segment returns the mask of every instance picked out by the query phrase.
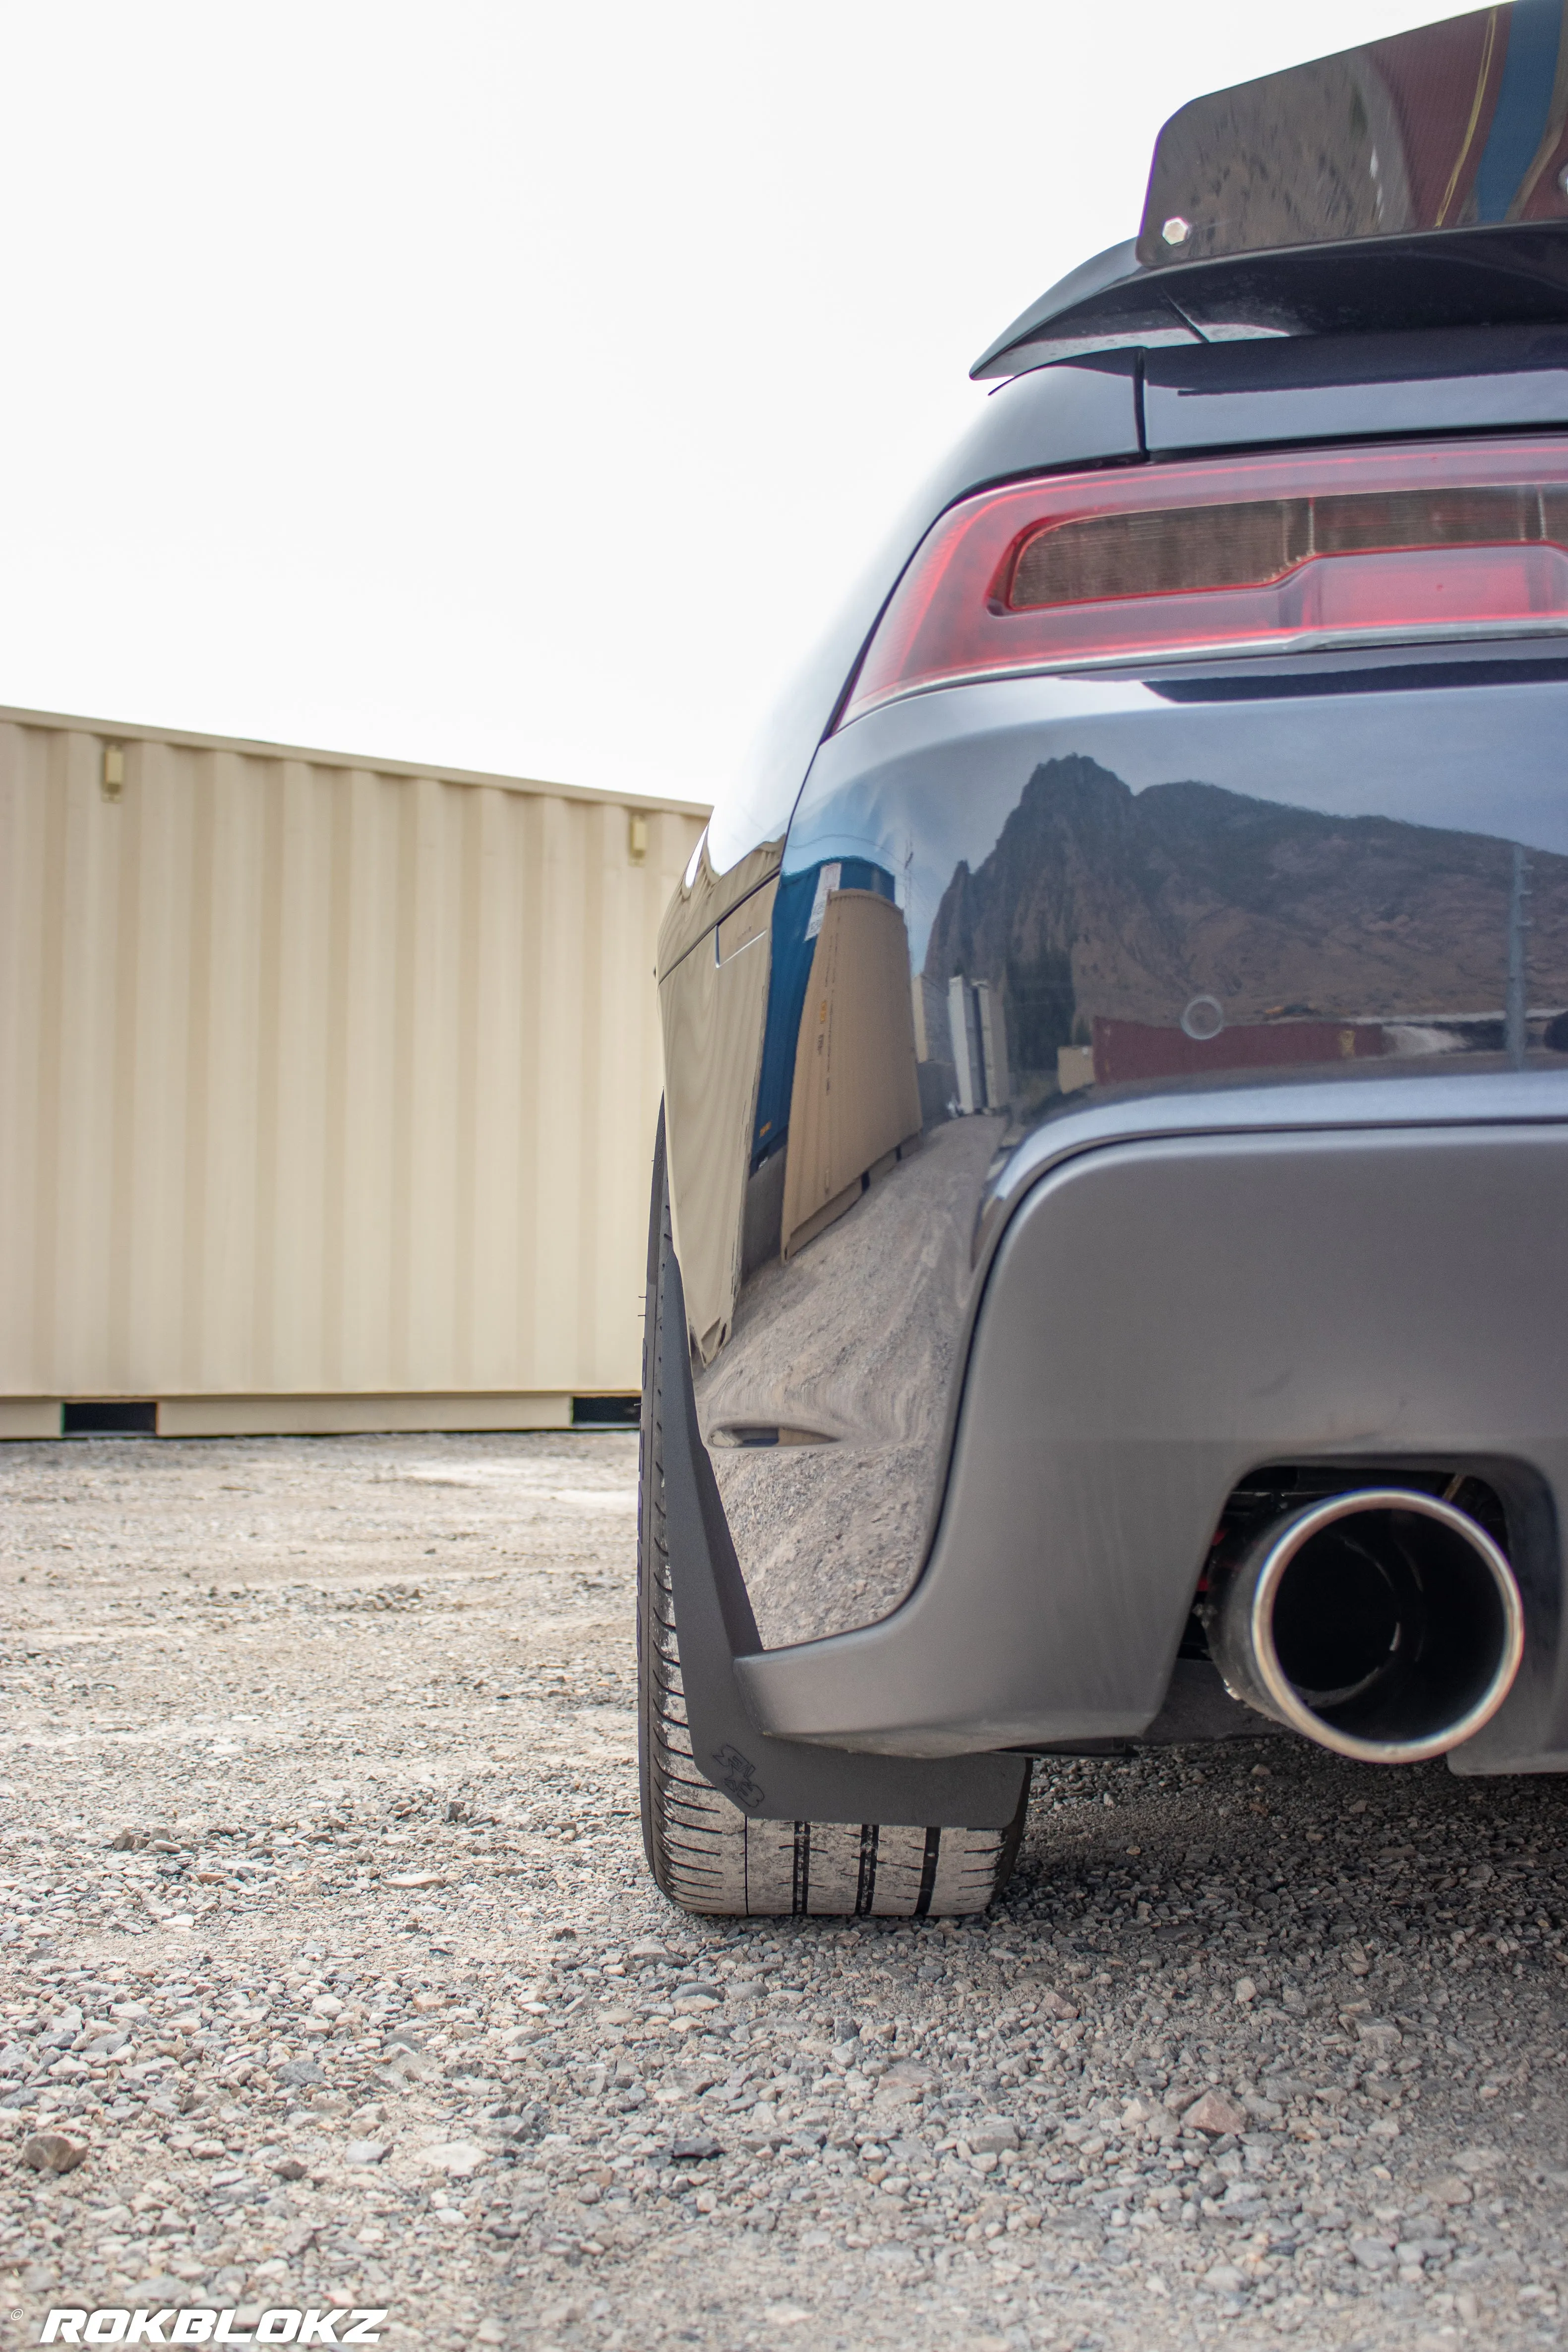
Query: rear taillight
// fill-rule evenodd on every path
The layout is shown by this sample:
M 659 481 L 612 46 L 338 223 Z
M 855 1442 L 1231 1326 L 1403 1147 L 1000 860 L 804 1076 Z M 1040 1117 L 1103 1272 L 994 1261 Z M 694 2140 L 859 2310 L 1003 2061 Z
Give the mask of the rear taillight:
M 1568 629 L 1568 439 L 1543 438 L 1308 452 L 1054 478 L 1008 487 L 968 499 L 940 519 L 911 562 L 873 637 L 839 724 L 891 698 L 950 682 L 1116 662 L 1310 647 L 1328 644 Z

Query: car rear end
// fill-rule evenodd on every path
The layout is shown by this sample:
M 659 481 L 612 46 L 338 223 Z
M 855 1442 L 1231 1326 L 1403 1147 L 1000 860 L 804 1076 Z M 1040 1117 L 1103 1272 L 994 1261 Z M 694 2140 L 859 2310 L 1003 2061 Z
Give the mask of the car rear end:
M 729 1607 L 711 1667 L 738 1737 L 838 1761 L 851 1820 L 868 1760 L 936 1768 L 1071 1748 L 1284 1729 L 1388 1764 L 1448 1752 L 1459 1770 L 1560 1769 L 1568 1760 L 1559 1530 L 1568 1490 L 1568 205 L 1556 174 L 1564 130 L 1527 75 L 1535 16 L 1507 10 L 1500 42 L 1464 18 L 1186 110 L 1162 138 L 1141 242 L 1026 312 L 980 366 L 1006 379 L 827 661 L 805 773 L 721 810 L 668 922 L 661 957 L 670 1210 L 695 1472 L 707 1501 L 691 1573 Z M 1239 118 L 1291 121 L 1343 86 L 1319 224 L 1258 173 L 1244 203 L 1211 164 Z

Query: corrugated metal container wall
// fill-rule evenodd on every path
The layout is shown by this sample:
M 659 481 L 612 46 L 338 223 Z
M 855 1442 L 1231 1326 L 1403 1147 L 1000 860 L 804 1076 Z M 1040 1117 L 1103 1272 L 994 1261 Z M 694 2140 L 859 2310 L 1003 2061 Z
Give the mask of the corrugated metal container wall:
M 0 1398 L 315 1399 L 397 1391 L 544 1398 L 637 1386 L 647 1180 L 661 1075 L 653 967 L 658 921 L 701 828 L 694 805 L 637 806 L 566 789 L 4 712 L 0 714 Z

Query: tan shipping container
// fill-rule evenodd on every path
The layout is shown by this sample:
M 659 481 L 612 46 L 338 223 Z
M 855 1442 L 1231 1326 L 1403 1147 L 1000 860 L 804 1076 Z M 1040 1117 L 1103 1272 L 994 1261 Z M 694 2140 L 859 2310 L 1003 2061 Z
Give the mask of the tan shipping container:
M 0 1435 L 53 1434 L 61 1400 L 155 1399 L 165 1433 L 300 1428 L 517 1427 L 564 1422 L 572 1397 L 638 1385 L 647 1177 L 662 1070 L 653 970 L 659 919 L 702 827 L 700 804 L 619 800 L 573 787 L 0 709 Z

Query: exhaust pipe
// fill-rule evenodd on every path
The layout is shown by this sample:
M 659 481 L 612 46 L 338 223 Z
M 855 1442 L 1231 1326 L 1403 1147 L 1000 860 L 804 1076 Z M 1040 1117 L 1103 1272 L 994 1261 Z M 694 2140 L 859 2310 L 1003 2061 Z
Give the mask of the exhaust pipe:
M 1339 1754 L 1367 1762 L 1408 1763 L 1441 1756 L 1476 1734 L 1500 1708 L 1517 1675 L 1524 1643 L 1521 1593 L 1507 1559 L 1479 1524 L 1448 1502 L 1399 1488 L 1371 1488 L 1338 1495 L 1279 1520 L 1217 1577 L 1204 1613 L 1213 1654 L 1231 1695 Z

